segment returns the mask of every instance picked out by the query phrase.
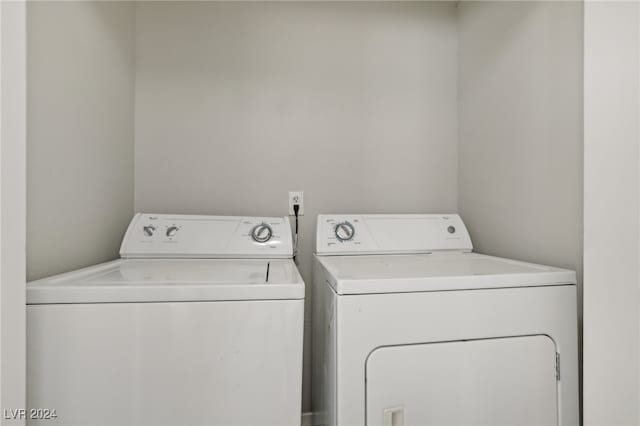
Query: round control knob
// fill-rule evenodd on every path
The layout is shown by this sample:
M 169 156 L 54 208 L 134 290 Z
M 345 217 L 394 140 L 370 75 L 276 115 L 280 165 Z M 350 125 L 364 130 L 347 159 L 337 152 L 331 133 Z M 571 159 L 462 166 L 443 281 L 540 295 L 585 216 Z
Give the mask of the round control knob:
M 262 224 L 257 225 L 252 229 L 251 233 L 252 239 L 256 242 L 261 243 L 265 243 L 270 240 L 273 234 L 273 230 L 269 225 L 265 223 L 260 223 Z
M 149 237 L 153 236 L 154 233 L 156 229 L 153 225 L 148 225 L 143 227 L 143 232 L 145 236 Z
M 171 226 L 167 228 L 166 232 L 166 236 L 168 237 L 172 237 L 176 234 L 179 229 L 177 226 Z
M 336 225 L 335 230 L 335 235 L 338 240 L 342 242 L 351 240 L 355 234 L 355 230 L 353 226 L 350 222 L 346 221 Z

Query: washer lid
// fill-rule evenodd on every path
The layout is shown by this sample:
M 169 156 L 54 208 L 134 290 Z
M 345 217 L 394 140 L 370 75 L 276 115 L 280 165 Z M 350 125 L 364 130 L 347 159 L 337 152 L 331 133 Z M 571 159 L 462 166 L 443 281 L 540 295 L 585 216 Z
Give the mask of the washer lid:
M 329 283 L 338 294 L 366 294 L 485 289 L 511 287 L 525 287 L 576 284 L 576 276 L 574 271 L 522 262 L 473 253 L 442 253 L 436 254 L 351 256 L 316 256 L 317 261 L 329 272 Z
M 263 300 L 304 299 L 304 284 L 293 261 L 285 259 L 125 259 L 106 263 L 28 283 L 27 288 L 27 304 L 84 303 L 148 302 Z

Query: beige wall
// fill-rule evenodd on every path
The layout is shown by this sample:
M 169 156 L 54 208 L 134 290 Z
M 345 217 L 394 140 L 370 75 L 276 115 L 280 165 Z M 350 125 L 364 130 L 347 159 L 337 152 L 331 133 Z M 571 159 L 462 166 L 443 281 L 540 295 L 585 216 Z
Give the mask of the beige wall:
M 640 141 L 640 4 L 625 2 L 585 2 L 585 36 L 584 163 L 584 373 L 584 426 L 640 425 L 640 271 Z
M 581 270 L 582 190 L 582 8 L 581 3 L 563 2 L 470 2 L 459 5 L 459 208 L 476 244 L 476 249 L 483 252 Z
M 25 312 L 25 214 L 26 110 L 26 7 L 23 1 L 0 2 L 0 337 L 0 408 L 25 408 L 26 339 Z M 26 424 L 24 420 L 9 420 L 3 414 L 0 424 L 18 426 Z
M 90 265 L 115 258 L 126 226 L 133 213 L 133 113 L 134 79 L 133 56 L 134 7 L 126 2 L 28 2 L 28 79 L 27 240 L 27 277 L 33 279 Z
M 142 3 L 137 6 L 135 205 L 136 211 L 244 215 L 287 215 L 288 190 L 305 190 L 305 213 L 301 226 L 300 269 L 306 281 L 310 283 L 315 221 L 317 213 L 362 212 L 455 212 L 457 208 L 456 39 L 455 5 L 442 3 L 201 3 Z

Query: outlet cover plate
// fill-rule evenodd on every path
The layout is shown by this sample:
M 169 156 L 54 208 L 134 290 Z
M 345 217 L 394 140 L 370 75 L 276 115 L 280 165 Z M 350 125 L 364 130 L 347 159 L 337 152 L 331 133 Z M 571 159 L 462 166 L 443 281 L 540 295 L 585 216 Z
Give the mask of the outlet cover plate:
M 299 204 L 299 210 L 298 215 L 300 216 L 304 215 L 304 202 L 303 191 L 289 191 L 289 215 L 294 216 L 295 214 L 293 210 L 293 204 Z

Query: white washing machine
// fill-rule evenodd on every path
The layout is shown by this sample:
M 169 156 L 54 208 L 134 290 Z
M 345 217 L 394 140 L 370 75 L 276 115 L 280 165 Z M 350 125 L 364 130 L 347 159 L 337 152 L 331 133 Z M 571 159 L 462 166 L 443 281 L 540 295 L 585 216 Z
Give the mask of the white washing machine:
M 301 417 L 304 285 L 293 261 L 291 229 L 287 218 L 257 218 L 138 214 L 133 218 L 122 243 L 120 260 L 29 283 L 27 287 L 27 402 L 30 409 L 55 410 L 55 417 L 46 424 L 89 426 L 262 425 L 299 425 Z M 42 420 L 32 420 L 30 424 L 41 424 Z
M 462 221 L 458 215 L 321 215 L 317 223 L 317 254 L 314 268 L 313 321 L 313 408 L 328 425 L 408 426 L 449 425 L 471 426 L 560 425 L 579 425 L 578 392 L 576 278 L 572 271 L 472 253 L 472 242 Z

